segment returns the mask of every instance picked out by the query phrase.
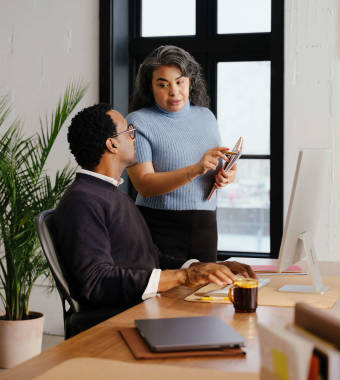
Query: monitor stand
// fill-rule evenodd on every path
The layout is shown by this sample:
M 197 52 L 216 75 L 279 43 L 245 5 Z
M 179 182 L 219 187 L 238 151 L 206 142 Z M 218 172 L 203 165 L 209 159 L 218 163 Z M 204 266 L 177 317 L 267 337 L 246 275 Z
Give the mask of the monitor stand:
M 300 234 L 298 238 L 302 241 L 303 249 L 306 256 L 310 272 L 312 276 L 313 285 L 303 285 L 289 284 L 285 285 L 278 290 L 282 292 L 293 292 L 312 293 L 316 293 L 323 294 L 327 291 L 328 287 L 323 284 L 315 253 L 315 249 L 310 232 L 305 232 Z

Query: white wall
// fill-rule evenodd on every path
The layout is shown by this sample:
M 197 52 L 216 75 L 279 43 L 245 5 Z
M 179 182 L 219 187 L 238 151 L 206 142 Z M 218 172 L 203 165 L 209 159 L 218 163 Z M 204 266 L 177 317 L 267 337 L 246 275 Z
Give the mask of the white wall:
M 38 128 L 38 117 L 53 110 L 66 85 L 70 80 L 81 78 L 90 83 L 90 87 L 85 98 L 77 109 L 98 102 L 99 9 L 97 0 L 10 0 L 0 0 L 0 94 L 8 92 L 14 105 L 15 114 L 25 121 L 25 131 L 29 134 Z M 340 260 L 340 92 L 340 6 L 338 0 L 286 0 L 285 7 L 285 180 L 285 202 L 287 206 L 298 150 L 303 147 L 329 147 L 333 149 L 332 174 L 329 185 L 328 204 L 322 216 L 320 233 L 317 244 L 320 256 L 324 259 Z M 48 295 L 43 287 L 38 286 L 34 289 L 31 305 L 32 309 L 43 311 L 46 315 L 45 331 L 62 334 L 63 330 L 60 304 L 57 294 Z M 58 138 L 49 166 L 51 172 L 63 166 L 70 158 L 66 142 L 66 128 Z
M 332 164 L 326 203 L 320 219 L 320 230 L 315 240 L 318 257 L 327 260 L 340 260 L 340 146 L 339 142 L 340 130 L 340 4 L 338 0 L 285 0 L 285 7 L 285 143 L 284 147 L 285 209 L 287 208 L 298 152 L 302 148 L 330 148 L 332 152 Z
M 98 100 L 99 66 L 99 0 L 24 0 L 0 0 L 0 94 L 8 93 L 13 104 L 14 112 L 25 124 L 25 132 L 29 134 L 37 130 L 39 126 L 39 116 L 50 115 L 55 108 L 59 97 L 63 95 L 66 86 L 70 81 L 81 79 L 90 85 L 87 95 L 78 108 L 78 111 L 86 105 L 95 104 Z M 48 162 L 51 173 L 65 165 L 70 160 L 66 139 L 66 127 L 59 136 L 54 152 L 50 155 L 54 157 Z
M 39 129 L 39 116 L 51 115 L 64 91 L 69 81 L 82 79 L 90 85 L 85 97 L 75 112 L 87 106 L 98 102 L 99 72 L 99 0 L 0 0 L 0 95 L 8 93 L 13 104 L 13 116 L 18 116 L 25 123 L 24 132 L 29 135 Z M 44 312 L 46 316 L 45 331 L 58 334 L 63 334 L 61 305 L 56 292 L 51 294 L 46 292 L 46 287 L 35 286 L 30 304 L 31 309 Z M 56 142 L 48 163 L 49 172 L 53 174 L 56 170 L 61 168 L 69 161 L 74 162 L 69 153 L 66 137 L 67 121 L 65 127 L 61 132 Z

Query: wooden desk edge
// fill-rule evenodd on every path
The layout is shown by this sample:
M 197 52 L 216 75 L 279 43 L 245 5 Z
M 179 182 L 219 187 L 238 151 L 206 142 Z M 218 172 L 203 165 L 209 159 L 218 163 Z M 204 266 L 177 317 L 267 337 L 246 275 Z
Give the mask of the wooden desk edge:
M 116 348 L 122 348 L 126 344 L 120 339 L 110 338 L 106 341 L 108 327 L 114 329 L 111 331 L 117 331 L 119 326 L 129 327 L 133 326 L 133 320 L 142 317 L 155 317 L 171 315 L 203 315 L 213 311 L 214 314 L 223 316 L 226 320 L 234 326 L 238 324 L 241 326 L 245 317 L 235 317 L 230 305 L 229 309 L 222 305 L 215 305 L 209 309 L 207 306 L 212 304 L 199 304 L 204 306 L 199 308 L 195 307 L 198 303 L 191 303 L 183 301 L 183 298 L 193 290 L 176 288 L 161 297 L 156 297 L 143 302 L 104 322 L 62 343 L 19 365 L 15 368 L 6 370 L 0 373 L 0 379 L 31 379 L 41 374 L 50 368 L 68 359 L 79 357 L 101 357 L 108 358 L 104 355 L 110 355 L 110 349 L 114 348 L 114 355 L 117 355 Z M 254 316 L 254 325 L 259 315 L 264 316 L 265 319 L 282 321 L 285 323 L 292 320 L 293 308 L 282 308 L 260 307 L 258 315 Z M 122 357 L 112 356 L 112 360 L 119 360 L 128 362 L 133 360 L 126 346 Z M 204 359 L 202 368 L 215 368 L 215 365 L 220 363 L 215 359 Z M 335 269 L 340 274 L 340 262 L 328 263 L 327 262 L 325 268 L 331 264 L 332 274 Z M 254 335 L 250 341 L 251 349 L 257 348 L 256 337 Z M 170 365 L 179 365 L 188 364 L 183 361 L 173 364 L 175 360 L 169 361 Z M 237 361 L 231 359 L 228 363 L 237 367 Z M 340 305 L 338 300 L 336 307 L 337 311 L 340 309 Z M 254 334 L 254 330 L 249 330 L 248 335 Z M 245 368 L 241 371 L 252 373 Z M 93 345 L 93 339 L 96 339 L 96 345 Z M 150 364 L 150 361 L 142 361 L 141 364 L 146 362 Z M 194 360 L 192 366 L 198 363 Z M 249 329 L 249 322 L 245 328 Z M 220 369 L 219 365 L 216 369 Z

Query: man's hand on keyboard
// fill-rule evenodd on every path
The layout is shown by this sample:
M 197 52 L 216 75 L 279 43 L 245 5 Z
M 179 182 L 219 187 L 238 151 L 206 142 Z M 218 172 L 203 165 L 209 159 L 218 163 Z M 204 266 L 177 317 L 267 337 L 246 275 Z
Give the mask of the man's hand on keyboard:
M 200 285 L 204 285 L 210 282 L 217 284 L 215 285 L 224 286 L 230 284 L 234 281 L 235 275 L 239 274 L 245 277 L 249 277 L 256 278 L 256 274 L 249 265 L 244 264 L 234 261 L 224 261 L 226 262 L 212 263 L 204 263 L 198 262 L 194 263 L 188 268 L 183 270 L 186 275 L 186 279 L 184 285 L 188 287 L 195 287 Z
M 209 283 L 214 283 L 219 286 L 224 286 L 232 283 L 235 279 L 235 275 L 229 267 L 225 265 L 214 263 L 205 263 L 197 262 L 192 264 L 189 268 L 183 270 L 186 274 L 186 279 L 184 285 L 190 288 Z
M 251 266 L 237 262 L 238 261 L 226 261 L 222 263 L 220 263 L 226 266 L 235 274 L 240 274 L 245 277 L 247 278 L 252 277 L 252 278 L 256 278 L 256 274 L 255 273 L 252 269 Z

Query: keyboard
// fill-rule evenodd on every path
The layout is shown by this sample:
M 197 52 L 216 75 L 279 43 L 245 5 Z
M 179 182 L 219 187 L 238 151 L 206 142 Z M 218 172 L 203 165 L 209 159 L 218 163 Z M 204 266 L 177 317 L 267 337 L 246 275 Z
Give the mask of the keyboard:
M 233 284 L 231 284 L 224 287 L 207 293 L 207 295 L 213 294 L 215 296 L 219 296 L 217 295 L 223 296 L 227 296 L 229 292 L 229 290 L 232 285 Z M 268 278 L 258 278 L 258 287 L 259 289 L 267 285 L 270 281 L 270 279 Z

